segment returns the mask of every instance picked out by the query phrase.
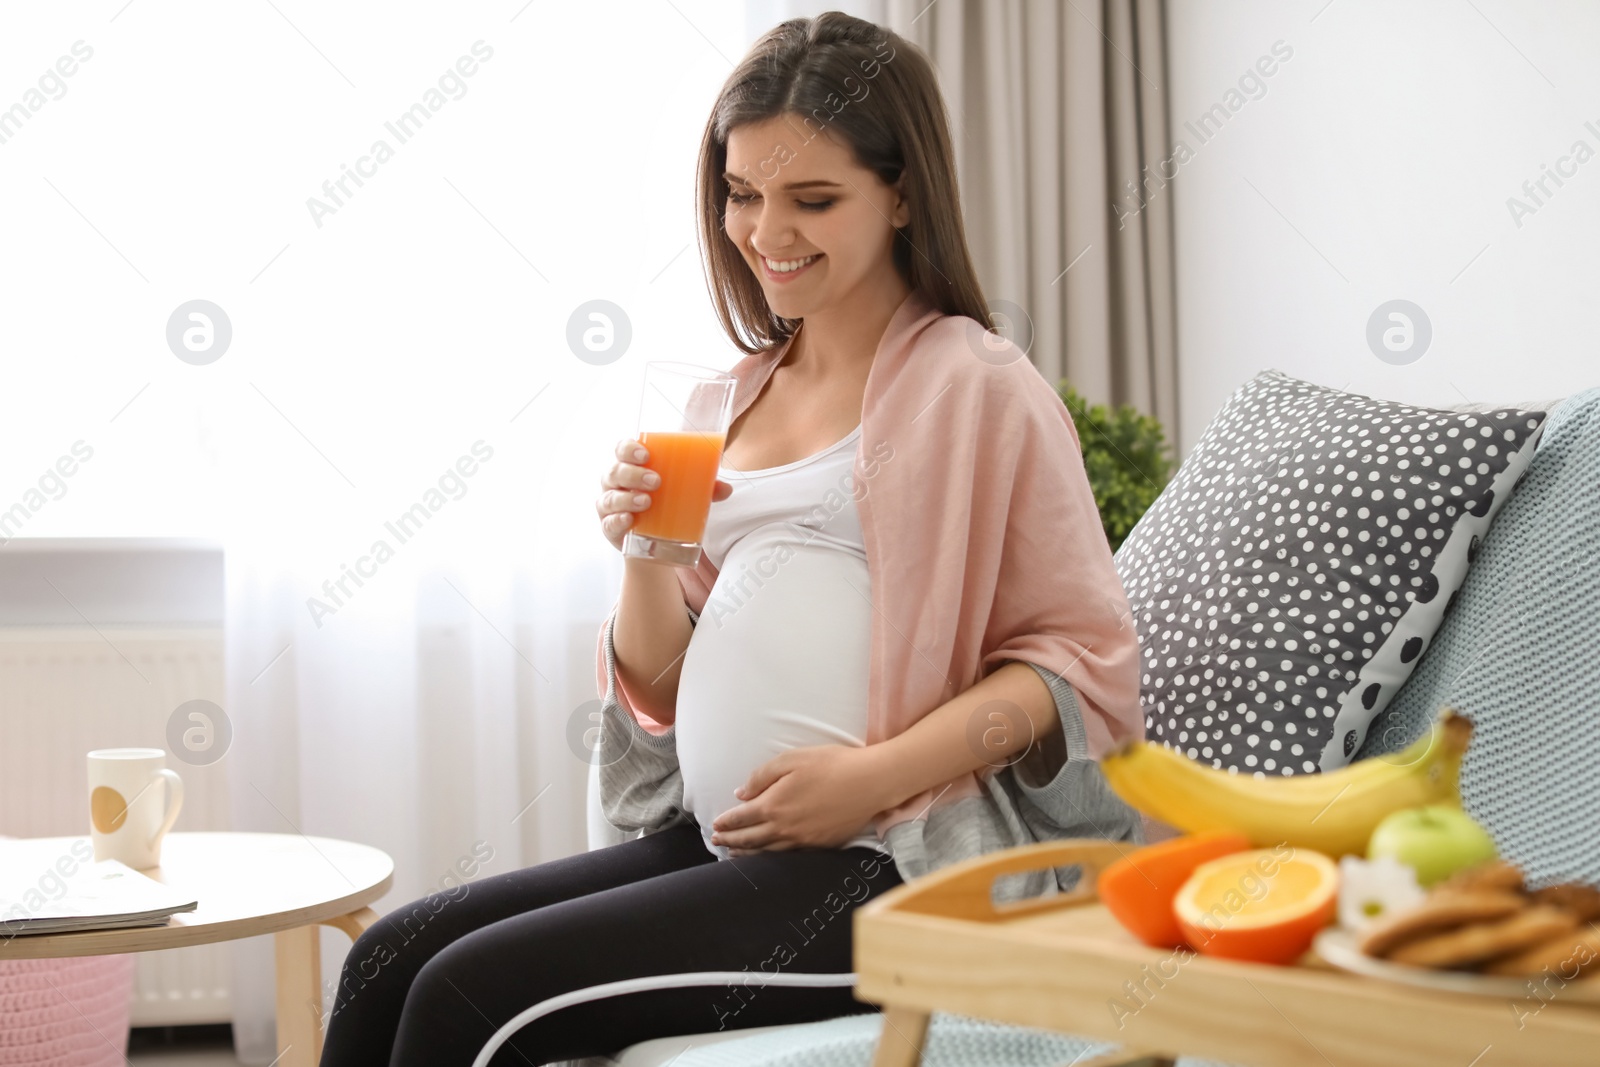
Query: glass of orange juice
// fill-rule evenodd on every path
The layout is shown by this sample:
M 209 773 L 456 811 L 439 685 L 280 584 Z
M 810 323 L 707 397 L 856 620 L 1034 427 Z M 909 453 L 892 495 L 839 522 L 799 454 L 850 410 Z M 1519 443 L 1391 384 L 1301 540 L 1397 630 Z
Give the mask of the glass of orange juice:
M 647 363 L 637 438 L 649 453 L 643 465 L 659 474 L 662 483 L 650 493 L 652 503 L 643 511 L 634 513 L 634 521 L 624 538 L 623 555 L 687 567 L 697 565 L 727 430 L 730 425 L 736 379 L 729 374 L 685 363 L 656 361 Z

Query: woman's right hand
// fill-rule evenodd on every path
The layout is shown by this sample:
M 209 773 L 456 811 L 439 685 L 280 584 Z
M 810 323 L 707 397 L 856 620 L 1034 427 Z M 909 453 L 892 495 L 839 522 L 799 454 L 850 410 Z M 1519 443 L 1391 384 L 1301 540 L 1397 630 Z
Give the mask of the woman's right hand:
M 621 552 L 624 535 L 634 522 L 634 514 L 649 507 L 651 499 L 649 491 L 660 487 L 660 475 L 642 464 L 648 461 L 648 454 L 642 443 L 636 439 L 629 438 L 619 441 L 615 449 L 616 461 L 601 479 L 602 492 L 595 502 L 601 521 L 602 532 L 613 546 Z M 713 502 L 723 500 L 732 492 L 731 484 L 717 478 L 713 491 Z

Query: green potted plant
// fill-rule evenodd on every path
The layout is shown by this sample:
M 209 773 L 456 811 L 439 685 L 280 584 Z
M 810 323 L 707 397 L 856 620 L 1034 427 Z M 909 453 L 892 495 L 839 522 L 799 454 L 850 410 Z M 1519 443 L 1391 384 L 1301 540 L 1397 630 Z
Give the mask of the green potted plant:
M 1111 549 L 1114 553 L 1168 482 L 1176 466 L 1160 421 L 1126 404 L 1113 410 L 1102 404 L 1091 405 L 1063 378 L 1056 389 L 1073 419 L 1082 448 L 1085 468 Z

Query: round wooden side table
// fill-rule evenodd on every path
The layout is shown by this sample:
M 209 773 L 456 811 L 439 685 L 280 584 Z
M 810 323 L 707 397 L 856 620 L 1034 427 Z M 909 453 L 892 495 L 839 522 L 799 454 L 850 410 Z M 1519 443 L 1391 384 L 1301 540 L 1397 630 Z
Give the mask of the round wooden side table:
M 392 885 L 393 861 L 384 851 L 357 843 L 295 834 L 201 832 L 168 834 L 162 845 L 161 865 L 141 872 L 196 899 L 197 910 L 173 915 L 165 925 L 0 938 L 0 960 L 103 955 L 147 951 L 234 940 L 266 934 L 275 934 L 277 1067 L 315 1067 L 320 1057 L 323 1031 L 318 925 L 336 926 L 354 940 L 379 917 L 368 905 L 382 897 Z M 26 879 L 30 870 L 46 880 L 62 860 L 78 864 L 78 856 L 90 854 L 85 836 L 0 840 L 0 867 Z

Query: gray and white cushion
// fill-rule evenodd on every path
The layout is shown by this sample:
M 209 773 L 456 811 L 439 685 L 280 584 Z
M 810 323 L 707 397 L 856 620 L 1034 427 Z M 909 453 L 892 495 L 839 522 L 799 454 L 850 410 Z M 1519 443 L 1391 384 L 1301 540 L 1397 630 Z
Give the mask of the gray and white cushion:
M 1471 554 L 1532 457 L 1545 413 L 1508 408 L 1469 413 L 1424 408 L 1347 393 L 1267 370 L 1238 389 L 1212 421 L 1163 493 L 1126 539 L 1116 556 L 1141 642 L 1141 697 L 1148 737 L 1218 767 L 1264 776 L 1315 772 L 1346 765 L 1369 727 L 1413 669 L 1466 573 Z

